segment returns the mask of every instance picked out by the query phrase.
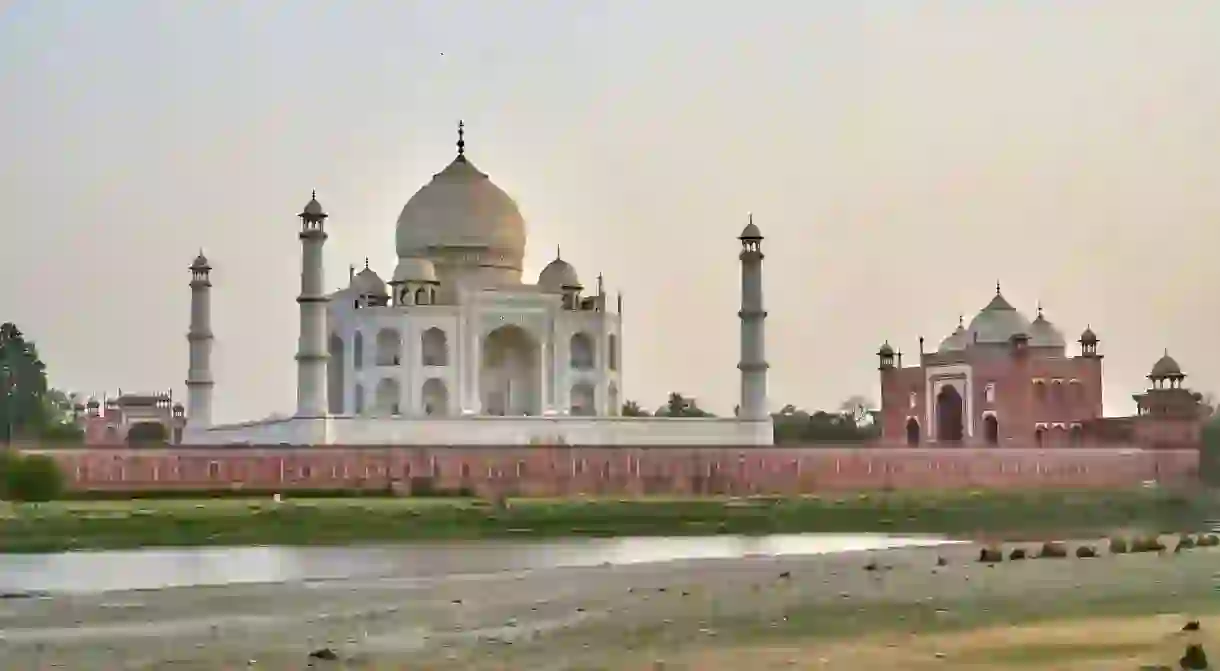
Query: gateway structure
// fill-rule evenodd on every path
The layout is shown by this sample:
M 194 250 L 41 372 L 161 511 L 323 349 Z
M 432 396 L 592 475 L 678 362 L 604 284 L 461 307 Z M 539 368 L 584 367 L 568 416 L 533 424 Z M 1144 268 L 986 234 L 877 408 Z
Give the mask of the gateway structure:
M 325 292 L 323 253 L 329 216 L 314 195 L 300 214 L 302 254 L 297 406 L 295 415 L 229 425 L 211 424 L 210 311 L 211 266 L 202 254 L 193 262 L 186 444 L 510 445 L 531 444 L 652 445 L 671 444 L 770 445 L 774 437 L 767 404 L 760 230 L 751 221 L 741 235 L 742 292 L 741 325 L 741 401 L 737 418 L 644 418 L 619 416 L 623 400 L 621 295 L 610 301 L 601 276 L 587 289 L 574 267 L 557 254 L 533 283 L 521 278 L 527 226 L 515 202 L 465 156 L 464 130 L 460 124 L 457 157 L 405 203 L 396 225 L 397 265 L 387 279 L 369 267 L 350 269 L 346 288 Z

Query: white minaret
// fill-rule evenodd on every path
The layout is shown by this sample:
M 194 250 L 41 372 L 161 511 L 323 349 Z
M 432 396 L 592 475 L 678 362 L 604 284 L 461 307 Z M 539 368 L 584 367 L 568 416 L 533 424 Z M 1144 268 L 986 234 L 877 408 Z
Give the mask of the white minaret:
M 327 237 L 323 226 L 327 215 L 318 201 L 315 192 L 301 214 L 302 228 L 299 236 L 302 246 L 301 292 L 297 299 L 300 315 L 298 351 L 295 358 L 298 364 L 297 417 L 323 417 L 328 409 L 327 398 L 326 369 L 328 354 L 326 339 L 326 316 L 327 298 L 323 292 L 324 280 L 323 247 Z
M 214 382 L 211 373 L 211 353 L 213 337 L 211 329 L 210 291 L 211 287 L 210 276 L 211 266 L 201 250 L 190 267 L 191 275 L 191 311 L 190 324 L 187 336 L 189 348 L 189 363 L 188 376 L 185 382 L 187 389 L 187 425 L 192 428 L 206 428 L 212 422 L 212 395 Z
M 762 236 L 758 227 L 753 223 L 751 214 L 749 222 L 739 237 L 742 247 L 740 255 L 741 265 L 741 308 L 739 315 L 741 326 L 741 352 L 738 367 L 741 373 L 741 392 L 739 418 L 745 420 L 769 420 L 767 397 L 767 373 L 768 365 L 765 359 L 765 335 L 764 322 L 767 314 L 764 308 L 762 278 L 762 261 L 764 256 L 761 250 Z

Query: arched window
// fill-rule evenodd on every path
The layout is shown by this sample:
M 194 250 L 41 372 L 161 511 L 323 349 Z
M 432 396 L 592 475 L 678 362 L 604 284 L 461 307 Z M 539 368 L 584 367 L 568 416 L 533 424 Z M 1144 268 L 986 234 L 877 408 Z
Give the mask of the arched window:
M 984 417 L 984 431 L 987 444 L 992 445 L 998 445 L 999 441 L 999 428 L 998 419 L 995 414 L 989 414 Z
M 397 380 L 393 378 L 383 378 L 378 383 L 375 394 L 375 411 L 377 415 L 386 416 L 400 415 L 400 388 Z
M 362 384 L 357 384 L 354 389 L 354 413 L 357 415 L 363 415 L 365 412 L 364 388 Z
M 401 340 L 397 330 L 386 328 L 378 332 L 376 338 L 376 362 L 378 366 L 398 366 L 401 362 Z
M 570 364 L 571 368 L 581 370 L 593 369 L 594 365 L 594 348 L 592 338 L 584 333 L 578 333 L 573 335 L 570 341 Z
M 608 385 L 607 396 L 608 415 L 615 416 L 621 415 L 621 406 L 619 400 L 619 394 L 617 385 L 612 382 Z
M 914 417 L 909 417 L 906 423 L 906 441 L 909 446 L 919 446 L 921 439 L 921 428 L 918 420 Z
M 430 378 L 422 384 L 421 396 L 425 416 L 436 416 L 441 417 L 449 414 L 448 404 L 449 400 L 447 388 L 444 381 L 438 378 Z
M 426 305 L 430 304 L 428 291 L 422 287 L 415 291 L 415 305 Z
M 439 328 L 433 327 L 424 331 L 421 335 L 422 362 L 424 366 L 448 366 L 448 350 L 447 337 L 444 331 Z
M 364 340 L 361 331 L 356 331 L 353 340 L 353 366 L 355 370 L 361 370 L 363 367 L 364 351 Z
M 618 337 L 614 334 L 609 334 L 607 341 L 607 362 L 609 370 L 614 371 L 618 370 Z
M 1035 440 L 1036 446 L 1040 447 L 1044 446 L 1045 433 L 1046 433 L 1045 429 L 1041 427 L 1037 427 L 1035 431 Z
M 1069 441 L 1072 446 L 1081 446 L 1083 443 L 1083 434 L 1082 425 L 1076 424 L 1071 426 L 1069 433 Z

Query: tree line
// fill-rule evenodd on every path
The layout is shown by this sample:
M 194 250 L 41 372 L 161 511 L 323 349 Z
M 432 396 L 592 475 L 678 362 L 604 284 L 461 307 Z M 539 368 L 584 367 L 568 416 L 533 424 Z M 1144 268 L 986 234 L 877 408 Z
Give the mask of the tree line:
M 72 413 L 72 401 L 66 394 L 49 386 L 46 366 L 39 356 L 36 345 L 14 323 L 2 323 L 0 327 L 0 438 L 5 446 L 16 440 L 48 440 L 58 442 L 80 441 L 84 434 L 75 424 Z
M 810 412 L 790 404 L 785 406 L 778 412 L 772 414 L 775 444 L 820 443 L 845 443 L 865 442 L 880 437 L 880 429 L 874 404 L 863 396 L 853 396 L 842 403 L 836 411 L 817 410 Z M 715 415 L 699 407 L 696 400 L 679 392 L 671 392 L 666 403 L 650 413 L 633 400 L 622 404 L 621 415 L 631 417 L 653 416 L 658 417 L 714 417 Z

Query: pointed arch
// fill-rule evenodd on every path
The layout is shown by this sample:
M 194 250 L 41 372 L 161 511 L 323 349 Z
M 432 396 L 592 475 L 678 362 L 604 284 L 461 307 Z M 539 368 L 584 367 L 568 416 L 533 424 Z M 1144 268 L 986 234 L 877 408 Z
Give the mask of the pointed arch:
M 984 416 L 983 422 L 984 424 L 984 434 L 987 445 L 999 445 L 999 425 L 997 416 L 993 413 L 989 413 Z
M 447 335 L 443 330 L 437 327 L 431 327 L 421 333 L 421 359 L 424 366 L 447 366 L 449 357 Z
M 394 416 L 400 414 L 400 402 L 401 396 L 399 383 L 396 379 L 387 377 L 380 380 L 377 385 L 375 392 L 375 414 L 383 416 Z
M 594 347 L 593 339 L 587 334 L 583 332 L 578 332 L 571 337 L 569 350 L 570 367 L 579 370 L 588 370 L 593 368 L 595 364 Z
M 332 333 L 328 345 L 329 356 L 326 363 L 328 383 L 328 411 L 332 414 L 344 414 L 345 374 L 345 349 L 343 339 L 336 333 Z
M 596 398 L 594 386 L 588 382 L 581 381 L 572 386 L 570 396 L 570 414 L 574 416 L 592 416 L 596 415 L 596 408 L 595 404 Z
M 917 446 L 921 443 L 922 430 L 918 419 L 912 416 L 907 419 L 905 430 L 906 430 L 906 442 L 908 446 Z
M 421 390 L 422 409 L 424 415 L 429 416 L 443 417 L 449 415 L 449 395 L 445 382 L 439 378 L 430 378 L 423 383 Z
M 376 365 L 381 366 L 398 366 L 401 362 L 401 337 L 397 330 L 390 328 L 383 328 L 376 334 Z

